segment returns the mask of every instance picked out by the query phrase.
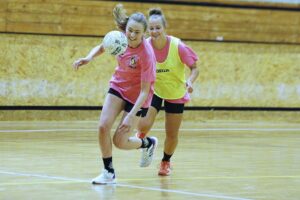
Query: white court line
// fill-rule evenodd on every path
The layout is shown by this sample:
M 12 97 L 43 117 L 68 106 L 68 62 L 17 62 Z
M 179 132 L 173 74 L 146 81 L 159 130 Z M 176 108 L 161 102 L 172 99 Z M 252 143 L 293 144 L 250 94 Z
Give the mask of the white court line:
M 85 131 L 97 131 L 97 129 L 34 129 L 30 130 L 0 130 L 0 134 L 1 132 L 5 133 L 16 132 L 14 133 L 23 132 L 69 132 L 76 131 L 74 132 Z
M 283 132 L 294 132 L 300 131 L 300 128 L 200 128 L 190 129 L 182 128 L 184 129 L 180 129 L 180 131 L 199 132 L 218 131 L 252 131 L 271 132 L 276 132 L 274 131 Z M 30 130 L 24 129 L 22 130 L 0 130 L 0 133 L 8 133 L 15 132 L 13 133 L 24 132 L 74 132 L 89 131 L 89 132 L 93 131 L 97 131 L 97 129 L 34 129 Z M 153 131 L 164 131 L 164 129 L 150 129 Z
M 182 191 L 178 190 L 164 189 L 152 187 L 134 186 L 136 185 L 121 184 L 117 183 L 116 186 L 129 188 L 133 188 L 146 190 L 163 192 L 181 194 L 190 196 L 207 197 L 217 199 L 239 200 L 252 200 L 252 199 L 236 197 L 225 196 L 223 195 L 217 195 L 201 193 L 197 193 Z M 90 183 L 90 181 L 89 180 L 81 179 L 70 178 L 64 177 L 54 176 L 35 174 L 23 173 L 4 171 L 0 171 L 0 174 L 4 174 L 16 176 L 21 176 L 34 177 L 50 179 L 66 181 L 82 182 L 86 183 Z

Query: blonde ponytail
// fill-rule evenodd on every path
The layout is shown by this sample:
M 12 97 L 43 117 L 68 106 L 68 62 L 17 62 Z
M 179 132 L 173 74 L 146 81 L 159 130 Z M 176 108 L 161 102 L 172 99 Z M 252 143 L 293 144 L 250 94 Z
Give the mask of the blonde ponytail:
M 115 21 L 116 24 L 119 29 L 125 32 L 126 30 L 126 26 L 128 22 L 129 18 L 126 14 L 126 10 L 124 9 L 122 4 L 117 4 L 113 10 L 113 14 Z

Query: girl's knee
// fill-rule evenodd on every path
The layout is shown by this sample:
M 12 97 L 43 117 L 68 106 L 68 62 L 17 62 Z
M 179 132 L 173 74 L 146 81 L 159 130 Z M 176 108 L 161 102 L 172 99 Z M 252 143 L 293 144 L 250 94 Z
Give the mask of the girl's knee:
M 113 137 L 113 143 L 116 147 L 120 149 L 124 149 L 125 143 L 124 142 L 124 138 L 117 134 L 116 133 Z
M 110 132 L 110 129 L 108 124 L 102 123 L 103 124 L 99 124 L 98 127 L 98 133 L 101 134 L 106 134 Z

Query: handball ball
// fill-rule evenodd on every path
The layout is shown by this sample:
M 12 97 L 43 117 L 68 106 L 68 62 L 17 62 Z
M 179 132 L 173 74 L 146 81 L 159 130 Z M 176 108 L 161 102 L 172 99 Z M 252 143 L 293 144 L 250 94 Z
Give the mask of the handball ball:
M 104 49 L 110 53 L 111 55 L 115 55 L 116 56 L 121 54 L 124 53 L 128 45 L 128 42 L 126 37 L 125 34 L 119 31 L 110 31 L 104 36 L 102 44 L 103 44 Z

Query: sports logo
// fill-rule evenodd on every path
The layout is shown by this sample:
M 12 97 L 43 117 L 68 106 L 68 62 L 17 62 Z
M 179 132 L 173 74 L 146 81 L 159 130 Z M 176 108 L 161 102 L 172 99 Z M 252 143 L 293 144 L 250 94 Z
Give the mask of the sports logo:
M 134 68 L 136 68 L 138 59 L 139 58 L 135 55 L 131 57 L 130 60 L 129 67 Z

